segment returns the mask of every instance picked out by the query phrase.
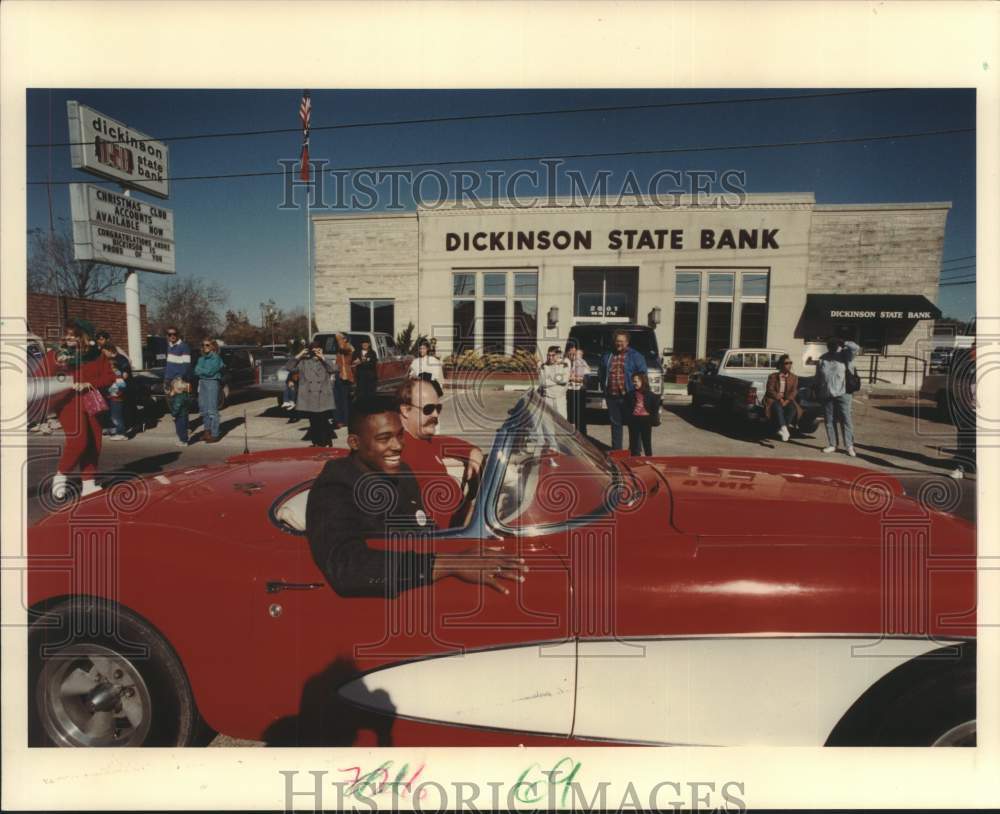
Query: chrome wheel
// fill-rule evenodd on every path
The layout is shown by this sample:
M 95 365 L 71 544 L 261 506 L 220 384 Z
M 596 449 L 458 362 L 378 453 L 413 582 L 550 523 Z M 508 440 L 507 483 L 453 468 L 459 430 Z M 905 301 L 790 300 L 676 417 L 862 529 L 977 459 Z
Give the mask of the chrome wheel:
M 953 747 L 972 746 L 976 746 L 976 720 L 970 720 L 957 725 L 946 731 L 933 742 L 932 746 Z
M 48 736 L 58 745 L 86 747 L 107 746 L 133 746 L 143 744 L 149 732 L 152 715 L 151 695 L 140 672 L 127 658 L 103 646 L 88 643 L 67 646 L 47 658 L 36 685 L 36 703 L 41 722 Z

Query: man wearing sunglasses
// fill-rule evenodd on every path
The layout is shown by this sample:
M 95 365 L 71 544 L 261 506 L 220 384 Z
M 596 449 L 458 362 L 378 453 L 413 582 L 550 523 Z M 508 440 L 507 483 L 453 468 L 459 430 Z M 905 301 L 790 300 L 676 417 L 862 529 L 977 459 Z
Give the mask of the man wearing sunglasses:
M 502 553 L 498 549 L 478 545 L 463 552 L 436 554 L 430 550 L 434 529 L 425 512 L 418 484 L 409 468 L 403 463 L 401 453 L 407 441 L 396 400 L 382 395 L 358 399 L 352 407 L 348 437 L 349 455 L 329 461 L 311 487 L 306 506 L 307 535 L 313 558 L 333 589 L 343 597 L 396 597 L 403 591 L 418 588 L 447 577 L 474 584 L 484 584 L 501 593 L 510 594 L 507 582 L 524 582 L 526 569 L 523 559 Z M 372 548 L 366 543 L 370 539 L 420 544 L 417 550 L 403 550 L 395 546 Z
M 772 422 L 780 438 L 784 441 L 788 441 L 790 437 L 789 426 L 800 419 L 803 411 L 798 402 L 798 377 L 792 371 L 793 364 L 789 355 L 785 354 L 780 357 L 776 372 L 771 374 L 767 380 L 765 396 L 763 402 L 765 414 Z
M 167 327 L 166 335 L 168 342 L 166 365 L 164 369 L 164 393 L 168 392 L 172 382 L 178 378 L 187 383 L 191 381 L 191 354 L 187 343 L 182 340 L 176 327 Z M 187 447 L 188 443 L 188 420 L 187 409 L 182 409 L 175 418 L 175 428 L 178 446 Z
M 460 438 L 437 434 L 441 415 L 443 390 L 437 381 L 422 379 L 407 379 L 399 389 L 400 412 L 406 436 L 401 460 L 413 471 L 419 483 L 425 506 L 439 529 L 463 525 L 477 487 L 483 461 L 483 453 L 478 447 Z M 463 462 L 464 468 L 461 488 L 450 475 L 443 461 L 448 457 Z

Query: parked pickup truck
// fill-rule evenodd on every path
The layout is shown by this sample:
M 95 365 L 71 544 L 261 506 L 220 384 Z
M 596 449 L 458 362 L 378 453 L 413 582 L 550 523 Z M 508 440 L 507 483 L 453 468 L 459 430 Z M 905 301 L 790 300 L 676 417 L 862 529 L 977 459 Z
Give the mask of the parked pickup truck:
M 662 395 L 662 360 L 657 344 L 656 335 L 653 329 L 645 325 L 613 323 L 582 323 L 570 327 L 569 341 L 581 349 L 584 359 L 590 367 L 590 373 L 585 377 L 586 405 L 588 409 L 606 410 L 604 395 L 599 383 L 598 372 L 603 354 L 613 350 L 613 335 L 620 330 L 625 330 L 629 335 L 629 345 L 643 356 L 647 365 L 650 390 L 658 395 Z
M 766 420 L 763 407 L 763 400 L 769 375 L 777 370 L 778 361 L 786 352 L 772 349 L 726 349 L 720 356 L 711 358 L 706 365 L 689 377 L 687 392 L 692 398 L 692 406 L 697 409 L 709 404 L 722 416 L 753 422 L 762 422 Z M 798 401 L 803 410 L 803 415 L 799 422 L 799 429 L 804 432 L 813 432 L 822 407 L 812 396 L 813 375 L 804 376 L 796 372 L 799 377 Z
M 390 334 L 381 332 L 368 332 L 346 331 L 344 333 L 353 347 L 358 350 L 363 339 L 368 339 L 377 357 L 378 391 L 383 392 L 393 392 L 407 376 L 413 356 L 399 352 L 394 340 Z M 259 383 L 258 390 L 275 393 L 280 405 L 288 372 L 285 368 L 288 359 L 264 360 L 259 367 Z M 336 345 L 335 331 L 316 333 L 313 339 L 322 343 L 325 357 L 331 362 L 335 362 Z

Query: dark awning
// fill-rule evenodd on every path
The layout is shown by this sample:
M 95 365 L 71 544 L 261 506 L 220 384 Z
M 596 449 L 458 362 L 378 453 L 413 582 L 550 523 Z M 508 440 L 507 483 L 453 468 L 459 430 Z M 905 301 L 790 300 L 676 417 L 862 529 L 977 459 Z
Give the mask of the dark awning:
M 920 295 L 890 294 L 807 294 L 804 319 L 817 321 L 870 320 L 888 322 L 894 322 L 933 319 L 941 319 L 942 311 L 925 297 Z

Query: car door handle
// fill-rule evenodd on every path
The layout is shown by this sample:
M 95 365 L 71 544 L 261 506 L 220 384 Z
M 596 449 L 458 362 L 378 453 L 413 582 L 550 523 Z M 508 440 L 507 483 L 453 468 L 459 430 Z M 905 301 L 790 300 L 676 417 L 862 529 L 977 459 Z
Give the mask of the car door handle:
M 324 588 L 326 583 L 291 583 L 283 581 L 268 581 L 265 586 L 266 592 L 270 594 L 277 593 L 286 590 L 314 590 Z

